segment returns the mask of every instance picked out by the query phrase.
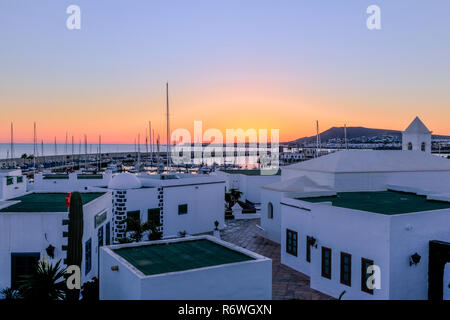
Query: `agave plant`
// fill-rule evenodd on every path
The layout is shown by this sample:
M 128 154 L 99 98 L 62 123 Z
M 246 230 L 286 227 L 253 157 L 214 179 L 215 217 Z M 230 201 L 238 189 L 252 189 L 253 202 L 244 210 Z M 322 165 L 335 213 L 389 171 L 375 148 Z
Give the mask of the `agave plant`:
M 18 290 L 13 289 L 9 287 L 7 288 L 5 288 L 0 291 L 0 295 L 2 298 L 3 299 L 8 300 L 12 300 L 21 299 L 21 296 Z
M 66 273 L 66 269 L 61 267 L 61 259 L 54 266 L 46 260 L 40 260 L 32 274 L 24 276 L 19 281 L 19 291 L 22 297 L 26 300 L 61 300 L 65 298 L 65 292 L 66 286 L 64 277 Z

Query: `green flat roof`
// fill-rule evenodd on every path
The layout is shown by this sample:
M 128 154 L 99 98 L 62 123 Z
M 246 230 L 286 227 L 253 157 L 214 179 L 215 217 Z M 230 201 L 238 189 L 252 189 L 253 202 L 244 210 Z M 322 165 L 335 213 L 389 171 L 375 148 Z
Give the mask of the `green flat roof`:
M 65 202 L 65 200 L 67 193 L 34 193 L 12 199 L 9 199 L 15 201 L 20 200 L 21 202 L 2 209 L 1 208 L 0 212 L 67 212 L 67 208 Z M 99 197 L 106 193 L 97 192 L 95 193 L 81 193 L 83 204 L 86 204 Z
M 252 169 L 248 170 L 244 169 L 228 169 L 222 171 L 229 174 L 241 174 L 251 176 L 261 175 L 261 170 L 257 169 Z M 279 168 L 276 174 L 273 175 L 281 175 L 281 171 Z
M 207 239 L 201 239 L 199 240 L 190 240 L 178 242 L 171 242 L 159 244 L 151 244 L 147 245 L 122 248 L 113 250 L 117 254 L 126 260 L 136 268 L 146 275 L 151 275 L 188 270 L 211 266 L 247 261 L 256 259 L 242 253 L 228 248 Z
M 425 196 L 421 196 L 416 194 L 392 191 L 382 191 L 380 192 L 347 192 L 339 193 L 335 196 L 318 197 L 298 198 L 300 200 L 316 203 L 323 202 L 332 202 L 333 207 L 334 206 L 389 215 L 426 211 L 444 209 L 450 208 L 450 202 L 427 200 Z

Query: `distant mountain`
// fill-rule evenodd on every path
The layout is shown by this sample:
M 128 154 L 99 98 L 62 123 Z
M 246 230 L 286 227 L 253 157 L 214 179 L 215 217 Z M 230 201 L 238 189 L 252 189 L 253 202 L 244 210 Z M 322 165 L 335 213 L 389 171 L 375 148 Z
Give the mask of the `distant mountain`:
M 347 127 L 347 139 L 350 140 L 356 139 L 360 140 L 364 137 L 368 139 L 388 137 L 388 136 L 392 137 L 394 141 L 401 141 L 402 131 L 397 130 L 379 129 L 360 127 Z M 330 140 L 337 139 L 345 139 L 344 127 L 333 127 L 320 133 L 320 139 L 322 143 L 326 143 Z M 311 143 L 316 141 L 316 135 L 313 136 L 300 138 L 290 142 L 293 143 Z M 433 136 L 434 139 L 450 139 L 450 136 L 434 135 Z

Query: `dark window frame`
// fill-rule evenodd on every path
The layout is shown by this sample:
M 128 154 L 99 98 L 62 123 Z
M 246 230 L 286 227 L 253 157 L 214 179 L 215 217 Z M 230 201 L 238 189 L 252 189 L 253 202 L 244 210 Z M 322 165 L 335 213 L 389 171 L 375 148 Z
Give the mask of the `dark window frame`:
M 348 286 L 351 287 L 352 264 L 352 255 L 348 253 L 344 252 L 341 252 L 340 260 L 340 283 Z M 348 258 L 348 271 L 346 272 L 345 269 L 346 264 L 345 262 L 345 258 Z M 345 280 L 345 274 L 347 273 L 349 279 Z
M 309 264 L 311 261 L 311 238 L 312 237 L 308 236 L 306 238 L 306 260 Z
M 296 257 L 298 256 L 298 232 L 288 229 L 286 229 L 286 247 L 285 249 L 286 253 L 287 253 Z M 289 245 L 289 241 L 290 239 L 292 243 L 290 244 Z M 295 246 L 294 244 L 295 242 Z
M 368 293 L 373 295 L 374 290 L 373 289 L 369 289 L 366 284 L 367 282 L 367 278 L 373 274 L 371 274 L 367 273 L 367 268 L 372 265 L 374 265 L 374 261 L 366 258 L 361 258 L 361 291 Z
M 88 275 L 92 268 L 92 240 L 90 237 L 85 243 L 85 275 Z
M 107 246 L 111 244 L 111 223 L 109 222 L 107 222 L 105 228 L 105 243 Z
M 25 252 L 27 253 L 19 252 L 11 252 L 10 256 L 11 258 L 11 288 L 16 289 L 18 288 L 18 281 L 21 281 L 20 276 L 32 274 L 32 271 L 35 266 L 29 265 L 25 268 L 27 272 L 20 274 L 17 273 L 18 262 L 17 259 L 20 258 L 24 259 L 35 260 L 34 264 L 37 264 L 40 259 L 40 253 L 38 252 Z
M 321 271 L 321 276 L 323 277 L 331 280 L 332 276 L 332 252 L 331 248 L 325 247 L 322 246 L 322 252 Z M 326 269 L 325 260 L 326 260 L 325 253 L 328 252 L 329 254 L 329 270 L 327 273 Z
M 159 208 L 152 208 L 147 210 L 147 221 L 150 222 L 154 222 L 156 216 L 156 220 L 157 220 L 155 224 L 157 227 L 161 226 L 161 209 Z
M 188 204 L 179 204 L 178 207 L 178 215 L 183 215 L 188 214 Z
M 269 219 L 273 220 L 274 216 L 273 210 L 273 206 L 272 202 L 268 202 L 268 219 Z

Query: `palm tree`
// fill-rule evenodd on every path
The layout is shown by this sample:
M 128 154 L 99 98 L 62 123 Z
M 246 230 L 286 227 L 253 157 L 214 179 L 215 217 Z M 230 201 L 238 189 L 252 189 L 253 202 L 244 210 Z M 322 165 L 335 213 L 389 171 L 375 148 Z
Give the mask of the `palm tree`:
M 31 275 L 23 276 L 23 279 L 19 281 L 19 291 L 22 297 L 26 300 L 38 300 L 42 301 L 61 300 L 65 298 L 65 294 L 66 286 L 64 277 L 66 273 L 66 269 L 60 267 L 61 261 L 60 259 L 54 266 L 51 263 L 44 259 L 45 260 L 40 260 L 35 269 Z
M 155 240 L 161 240 L 162 236 L 162 233 L 159 231 L 158 230 L 156 224 L 153 222 L 151 222 L 150 225 L 150 230 L 151 232 L 148 237 L 148 240 L 152 241 Z
M 151 223 L 150 222 L 146 222 L 142 224 L 141 224 L 139 220 L 130 217 L 126 219 L 127 226 L 127 230 L 131 232 L 130 237 L 128 238 L 134 242 L 139 242 L 141 241 L 143 237 L 143 233 L 152 229 Z

